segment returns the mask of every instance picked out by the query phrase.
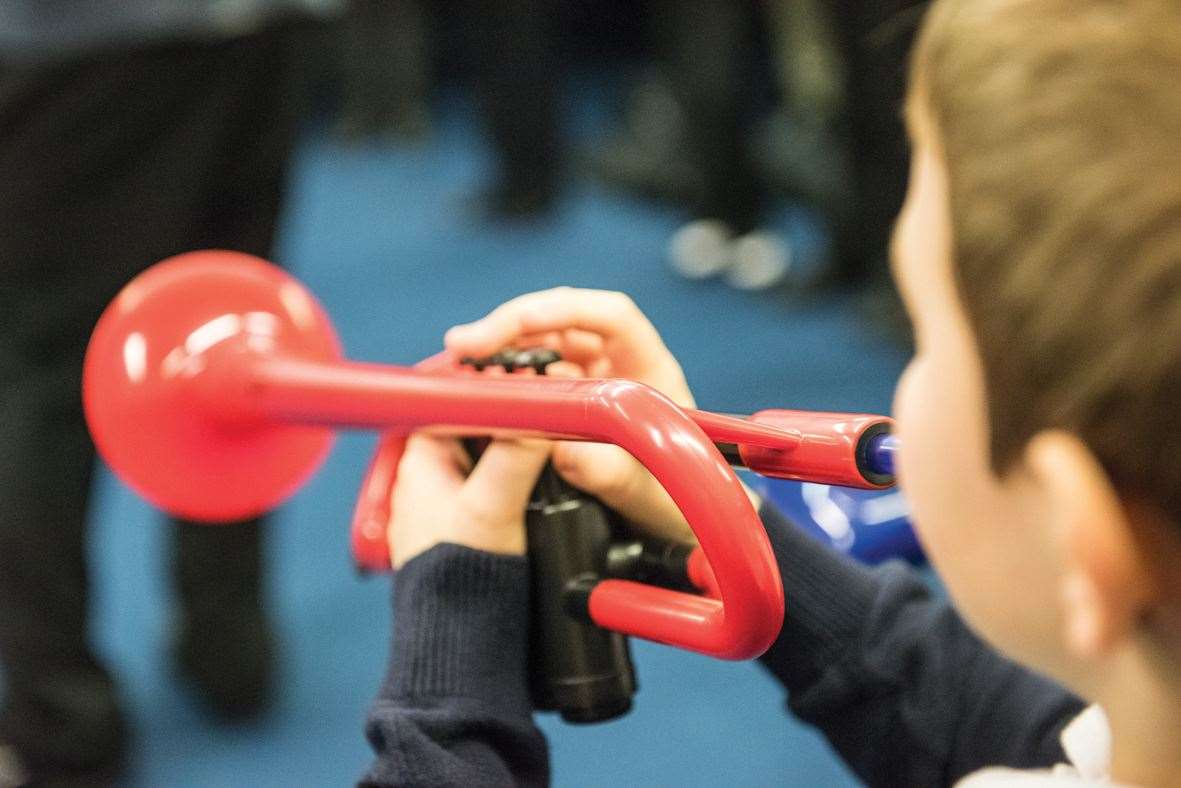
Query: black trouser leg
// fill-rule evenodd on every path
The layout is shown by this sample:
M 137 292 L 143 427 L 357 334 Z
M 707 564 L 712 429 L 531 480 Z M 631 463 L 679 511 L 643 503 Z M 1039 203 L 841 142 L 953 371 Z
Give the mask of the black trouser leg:
M 87 644 L 87 570 L 85 558 L 84 519 L 93 463 L 93 448 L 83 424 L 77 398 L 69 395 L 79 386 L 80 348 L 51 343 L 24 343 L 8 331 L 0 336 L 0 518 L 0 647 L 8 689 L 6 712 L 0 724 L 0 739 L 14 743 L 39 769 L 42 763 L 61 769 L 82 769 L 121 758 L 124 734 L 110 677 L 92 655 Z
M 684 112 L 689 156 L 704 178 L 702 199 L 694 209 L 700 217 L 724 220 L 738 233 L 750 231 L 761 221 L 767 199 L 750 154 L 750 117 L 755 91 L 751 82 L 754 72 L 752 51 L 756 44 L 754 8 L 743 0 L 661 0 L 652 4 L 651 18 L 658 49 L 667 74 Z
M 339 29 L 338 40 L 343 91 L 342 130 L 351 136 L 398 131 L 421 132 L 426 130 L 426 108 L 430 84 L 430 35 L 426 10 L 420 0 L 351 0 L 348 12 Z
M 81 415 L 79 376 L 84 346 L 101 309 L 136 272 L 164 257 L 209 244 L 265 252 L 272 238 L 295 113 L 282 82 L 287 76 L 285 35 L 277 31 L 221 44 L 173 45 L 104 53 L 52 66 L 0 69 L 0 275 L 0 579 L 0 655 L 8 685 L 0 733 L 33 761 L 78 767 L 117 757 L 123 745 L 111 682 L 88 648 L 84 524 L 93 454 Z M 237 533 L 209 528 L 196 537 L 180 547 L 180 563 L 195 566 L 180 595 L 188 608 L 242 583 L 243 597 L 258 598 L 259 527 Z
M 831 0 L 831 15 L 846 62 L 847 104 L 854 183 L 853 204 L 837 218 L 835 237 L 838 276 L 849 284 L 885 278 L 890 236 L 906 192 L 909 148 L 901 118 L 911 44 L 927 2 L 920 0 L 890 0 L 881 3 L 863 0 Z
M 467 38 L 475 57 L 477 91 L 498 162 L 500 188 L 506 192 L 524 195 L 536 195 L 542 203 L 556 192 L 561 163 L 561 149 L 557 101 L 559 77 L 559 61 L 554 50 L 550 0 L 468 0 L 466 5 L 470 27 Z
M 174 575 L 182 616 L 177 656 L 186 672 L 195 680 L 215 711 L 230 717 L 257 712 L 269 701 L 272 692 L 273 638 L 265 611 L 264 587 L 264 523 L 260 520 L 217 526 L 175 520 Z M 233 249 L 269 258 L 285 190 L 287 170 L 302 97 L 287 38 L 278 33 L 253 40 L 250 46 L 229 46 L 220 54 L 228 75 L 236 70 L 249 76 L 242 80 L 226 80 L 223 104 L 247 108 L 247 112 L 220 130 L 216 144 L 219 153 L 212 170 L 217 174 L 200 213 L 194 216 L 192 248 Z

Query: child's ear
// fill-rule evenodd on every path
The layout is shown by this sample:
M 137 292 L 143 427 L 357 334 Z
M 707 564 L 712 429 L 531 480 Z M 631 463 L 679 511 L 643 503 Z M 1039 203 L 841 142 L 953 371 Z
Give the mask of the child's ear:
M 1061 541 L 1065 566 L 1061 587 L 1065 624 L 1064 640 L 1072 653 L 1083 658 L 1103 656 L 1128 635 L 1153 599 L 1150 564 L 1135 536 L 1134 524 L 1105 470 L 1087 446 L 1073 434 L 1052 429 L 1034 436 L 1025 451 L 1025 464 L 1032 474 Z

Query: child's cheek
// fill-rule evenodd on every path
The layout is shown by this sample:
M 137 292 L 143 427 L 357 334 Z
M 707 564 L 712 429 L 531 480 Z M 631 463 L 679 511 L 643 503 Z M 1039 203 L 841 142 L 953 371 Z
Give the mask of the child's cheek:
M 926 375 L 926 364 L 921 356 L 916 355 L 909 363 L 902 373 L 896 386 L 893 404 L 893 414 L 895 421 L 895 431 L 901 442 L 898 467 L 899 483 L 912 499 L 911 485 L 909 480 L 917 469 L 917 458 L 923 454 L 921 449 L 923 409 L 917 399 L 921 391 L 922 378 Z
M 974 370 L 962 362 L 968 353 L 961 346 L 944 343 L 917 355 L 899 381 L 895 398 L 895 415 L 900 443 L 899 480 L 909 502 L 916 533 L 928 556 L 945 583 L 961 614 L 987 636 L 1004 641 L 1014 614 L 1010 599 L 995 592 L 1013 579 L 1006 576 L 1013 565 L 1007 543 L 996 527 L 1012 521 L 1000 508 L 986 461 L 984 428 L 981 419 Z
M 894 403 L 896 430 L 901 444 L 898 473 L 899 482 L 911 507 L 915 527 L 921 541 L 935 560 L 945 548 L 939 536 L 954 518 L 954 511 L 948 508 L 949 491 L 956 486 L 945 471 L 948 466 L 945 432 L 940 426 L 944 416 L 939 411 L 938 381 L 934 379 L 932 364 L 920 354 L 914 357 L 900 378 L 896 388 Z

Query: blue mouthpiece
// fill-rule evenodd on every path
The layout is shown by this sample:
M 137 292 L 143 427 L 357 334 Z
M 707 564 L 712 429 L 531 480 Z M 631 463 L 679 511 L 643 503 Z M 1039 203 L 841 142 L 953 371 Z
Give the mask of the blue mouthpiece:
M 897 437 L 891 434 L 885 433 L 870 438 L 866 451 L 867 467 L 871 472 L 891 476 L 895 475 L 895 457 L 899 444 Z

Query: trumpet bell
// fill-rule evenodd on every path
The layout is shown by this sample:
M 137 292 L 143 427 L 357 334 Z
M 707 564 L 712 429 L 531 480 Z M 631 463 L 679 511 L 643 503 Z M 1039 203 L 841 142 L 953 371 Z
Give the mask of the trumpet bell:
M 250 417 L 249 375 L 230 382 L 219 371 L 264 355 L 331 362 L 341 358 L 340 343 L 324 310 L 306 288 L 276 266 L 244 253 L 213 250 L 183 254 L 151 267 L 129 283 L 103 313 L 89 343 L 83 369 L 83 400 L 86 417 L 99 453 L 130 486 L 160 508 L 184 517 L 205 522 L 227 522 L 262 514 L 283 500 L 316 470 L 329 451 L 334 433 L 329 427 L 290 424 Z

